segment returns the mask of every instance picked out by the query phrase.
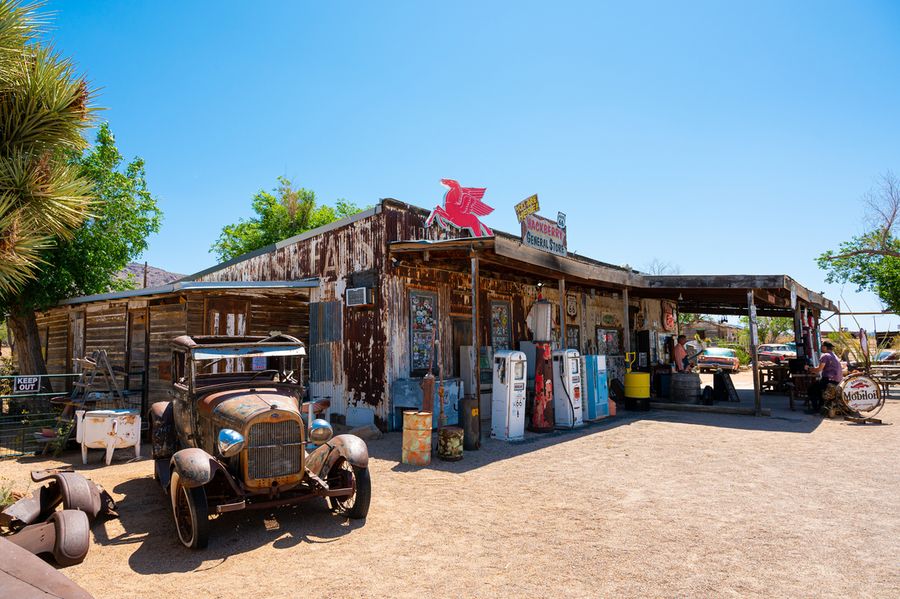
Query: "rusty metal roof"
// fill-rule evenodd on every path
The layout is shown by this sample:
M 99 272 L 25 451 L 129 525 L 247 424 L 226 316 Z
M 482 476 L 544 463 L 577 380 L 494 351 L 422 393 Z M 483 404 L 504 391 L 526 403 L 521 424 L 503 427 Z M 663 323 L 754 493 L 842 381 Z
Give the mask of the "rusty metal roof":
M 314 288 L 319 286 L 319 278 L 307 278 L 302 280 L 288 281 L 247 281 L 225 282 L 206 282 L 184 281 L 157 287 L 106 293 L 70 298 L 60 301 L 57 305 L 67 305 L 85 303 L 97 301 L 107 301 L 154 295 L 162 295 L 184 291 L 211 290 L 266 290 Z

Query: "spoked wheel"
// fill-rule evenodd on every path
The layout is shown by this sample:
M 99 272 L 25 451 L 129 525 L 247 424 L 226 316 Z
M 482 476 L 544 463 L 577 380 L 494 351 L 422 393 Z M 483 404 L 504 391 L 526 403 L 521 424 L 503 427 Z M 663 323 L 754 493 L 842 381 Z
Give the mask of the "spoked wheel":
M 209 526 L 207 501 L 205 489 L 201 487 L 187 488 L 181 482 L 178 473 L 174 472 L 171 479 L 170 488 L 174 519 L 178 535 L 182 544 L 191 549 L 201 549 L 207 547 Z
M 329 497 L 329 502 L 332 509 L 352 519 L 361 519 L 367 517 L 371 496 L 371 481 L 368 469 L 353 466 L 343 459 L 333 466 L 328 475 L 328 483 L 330 488 L 354 488 L 353 495 L 341 497 Z

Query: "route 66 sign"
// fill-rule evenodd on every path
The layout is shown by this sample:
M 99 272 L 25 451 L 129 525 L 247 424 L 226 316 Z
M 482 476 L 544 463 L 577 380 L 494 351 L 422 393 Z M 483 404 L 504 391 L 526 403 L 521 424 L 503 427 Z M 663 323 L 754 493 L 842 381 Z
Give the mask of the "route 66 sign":
M 562 212 L 558 212 L 557 219 L 557 224 L 560 229 L 565 229 L 566 227 L 566 214 Z
M 577 317 L 577 300 L 576 296 L 572 295 L 567 295 L 566 300 L 566 313 L 568 317 L 573 318 Z

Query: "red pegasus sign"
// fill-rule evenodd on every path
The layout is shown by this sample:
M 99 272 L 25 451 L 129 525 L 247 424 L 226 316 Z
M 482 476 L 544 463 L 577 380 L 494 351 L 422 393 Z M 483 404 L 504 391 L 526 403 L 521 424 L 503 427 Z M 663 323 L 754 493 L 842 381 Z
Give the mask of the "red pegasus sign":
M 429 228 L 436 218 L 439 225 L 447 231 L 451 225 L 459 229 L 467 229 L 473 237 L 493 236 L 493 231 L 488 227 L 479 221 L 478 217 L 490 214 L 494 209 L 481 201 L 487 188 L 469 188 L 461 187 L 457 181 L 449 179 L 442 179 L 441 184 L 449 189 L 444 196 L 443 207 L 436 206 L 427 219 L 425 225 Z

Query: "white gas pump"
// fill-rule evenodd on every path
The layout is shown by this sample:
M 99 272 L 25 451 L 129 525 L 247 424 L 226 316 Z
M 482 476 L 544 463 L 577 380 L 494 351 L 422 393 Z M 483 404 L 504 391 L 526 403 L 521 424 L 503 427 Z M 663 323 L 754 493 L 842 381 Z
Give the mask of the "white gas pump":
M 512 440 L 524 438 L 526 388 L 527 363 L 525 354 L 521 351 L 501 350 L 494 353 L 493 368 L 491 437 L 502 440 Z
M 557 428 L 574 428 L 583 425 L 582 406 L 581 363 L 579 351 L 571 349 L 553 351 L 552 356 L 554 407 L 555 424 Z

